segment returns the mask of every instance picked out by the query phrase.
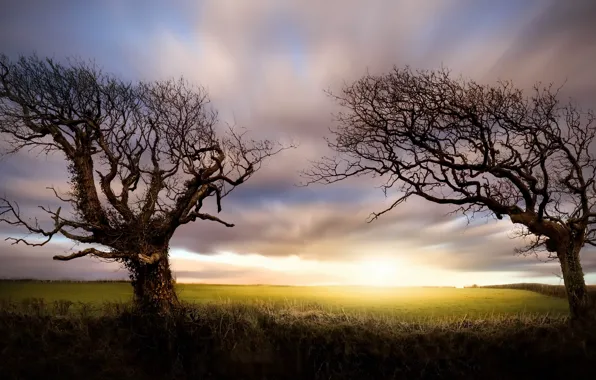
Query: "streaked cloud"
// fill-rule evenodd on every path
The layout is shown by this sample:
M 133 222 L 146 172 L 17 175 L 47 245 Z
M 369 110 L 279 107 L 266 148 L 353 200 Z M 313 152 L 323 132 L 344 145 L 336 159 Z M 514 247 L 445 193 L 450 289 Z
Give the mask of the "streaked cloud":
M 336 90 L 367 72 L 384 72 L 394 65 L 422 68 L 450 67 L 453 72 L 487 83 L 510 78 L 526 89 L 536 81 L 565 83 L 564 96 L 572 96 L 586 106 L 596 106 L 596 73 L 592 68 L 596 58 L 596 8 L 591 0 L 566 1 L 542 0 L 515 1 L 459 0 L 435 1 L 340 0 L 318 1 L 227 0 L 183 1 L 10 1 L 4 3 L 0 17 L 0 49 L 10 55 L 37 53 L 61 59 L 71 56 L 93 59 L 110 72 L 129 79 L 157 79 L 182 75 L 207 88 L 222 121 L 249 128 L 256 137 L 295 138 L 301 146 L 278 157 L 226 200 L 222 217 L 237 224 L 233 229 L 203 222 L 183 227 L 172 241 L 174 268 L 181 279 L 211 282 L 318 283 L 326 281 L 345 283 L 356 275 L 365 260 L 403 263 L 397 282 L 408 283 L 407 277 L 428 279 L 429 284 L 450 280 L 481 283 L 518 281 L 522 278 L 539 278 L 557 282 L 555 264 L 542 264 L 534 257 L 516 257 L 512 250 L 522 242 L 510 239 L 511 225 L 506 221 L 475 221 L 469 225 L 455 216 L 445 216 L 451 209 L 413 200 L 371 224 L 365 222 L 369 214 L 390 203 L 369 179 L 359 179 L 334 186 L 297 187 L 299 170 L 308 166 L 309 161 L 329 152 L 323 139 L 338 107 L 322 91 L 329 88 Z M 45 186 L 66 187 L 67 176 L 59 157 L 18 156 L 0 160 L 1 191 L 21 202 L 29 212 L 37 205 L 53 202 Z M 3 275 L 20 272 L 25 277 L 61 277 L 75 272 L 89 278 L 112 276 L 112 266 L 89 262 L 52 263 L 50 250 L 0 244 Z M 584 253 L 584 269 L 596 273 L 592 251 Z M 281 268 L 289 262 L 303 269 L 295 273 Z M 427 277 L 411 273 L 431 272 Z

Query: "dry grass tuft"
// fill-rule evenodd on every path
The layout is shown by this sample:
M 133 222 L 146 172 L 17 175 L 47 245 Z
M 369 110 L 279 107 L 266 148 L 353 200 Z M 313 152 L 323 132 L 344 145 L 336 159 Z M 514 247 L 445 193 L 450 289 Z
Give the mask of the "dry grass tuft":
M 306 378 L 310 379 L 463 378 L 499 379 L 553 377 L 585 378 L 594 373 L 592 364 L 596 356 L 596 332 L 573 329 L 564 317 L 527 315 L 508 316 L 488 315 L 484 318 L 431 318 L 409 321 L 386 315 L 333 313 L 315 305 L 259 302 L 255 304 L 224 302 L 199 305 L 185 304 L 175 315 L 165 318 L 136 315 L 127 303 L 108 303 L 100 306 L 62 302 L 46 303 L 41 299 L 28 299 L 21 302 L 0 301 L 0 371 L 4 379 L 29 378 L 144 379 L 148 378 L 255 379 L 279 379 Z

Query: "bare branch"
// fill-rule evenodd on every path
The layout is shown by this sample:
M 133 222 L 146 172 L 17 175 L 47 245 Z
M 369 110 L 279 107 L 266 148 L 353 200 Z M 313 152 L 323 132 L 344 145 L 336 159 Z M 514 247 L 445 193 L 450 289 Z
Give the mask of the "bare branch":
M 157 262 L 161 259 L 161 255 L 159 253 L 155 252 L 149 256 L 141 253 L 139 255 L 138 253 L 138 258 L 144 263 L 149 265 Z
M 64 261 L 68 261 L 73 259 L 91 255 L 92 256 L 104 259 L 122 259 L 128 256 L 115 252 L 108 252 L 100 251 L 94 248 L 89 248 L 84 250 L 67 255 L 57 255 L 53 256 L 53 260 Z

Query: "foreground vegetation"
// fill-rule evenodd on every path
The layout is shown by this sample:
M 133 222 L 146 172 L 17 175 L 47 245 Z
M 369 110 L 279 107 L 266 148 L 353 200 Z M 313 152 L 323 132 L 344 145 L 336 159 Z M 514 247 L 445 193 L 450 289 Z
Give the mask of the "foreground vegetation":
M 253 304 L 226 302 L 215 304 L 187 304 L 175 314 L 165 317 L 137 315 L 130 308 L 130 303 L 104 303 L 99 314 L 90 312 L 92 306 L 73 308 L 69 301 L 48 302 L 32 298 L 19 301 L 0 300 L 0 371 L 4 379 L 54 378 L 58 379 L 100 379 L 107 378 L 130 379 L 164 378 L 239 379 L 355 379 L 482 378 L 486 379 L 543 378 L 593 379 L 593 362 L 596 357 L 596 330 L 571 328 L 565 316 L 494 316 L 489 319 L 473 318 L 431 319 L 415 322 L 382 315 L 354 315 L 328 312 L 321 308 L 304 309 L 268 302 Z
M 0 372 L 5 379 L 49 378 L 128 379 L 164 378 L 239 379 L 293 379 L 478 378 L 492 379 L 569 377 L 578 379 L 593 378 L 595 372 L 591 363 L 596 359 L 596 329 L 568 325 L 565 300 L 528 291 L 528 286 L 515 289 L 381 288 L 177 285 L 184 307 L 168 317 L 139 315 L 132 310 L 130 284 L 125 282 L 74 283 L 70 282 L 0 281 Z

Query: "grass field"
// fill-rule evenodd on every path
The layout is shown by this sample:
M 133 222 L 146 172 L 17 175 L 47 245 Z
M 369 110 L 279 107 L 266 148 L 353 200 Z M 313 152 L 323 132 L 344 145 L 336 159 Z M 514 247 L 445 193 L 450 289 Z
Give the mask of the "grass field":
M 454 317 L 486 318 L 488 316 L 527 314 L 534 315 L 538 314 L 563 315 L 568 313 L 567 303 L 563 298 L 551 297 L 525 290 L 470 288 L 463 289 L 449 288 L 377 288 L 355 287 L 301 287 L 279 286 L 243 286 L 181 284 L 177 285 L 180 298 L 184 301 L 201 304 L 216 303 L 267 304 L 301 311 L 318 310 L 334 313 L 347 313 L 353 315 L 387 315 L 409 320 L 418 319 Z M 84 283 L 52 282 L 0 281 L 0 298 L 13 300 L 18 302 L 30 298 L 41 298 L 48 303 L 61 300 L 94 304 L 98 305 L 107 302 L 128 302 L 131 298 L 131 285 L 123 282 L 92 282 Z

